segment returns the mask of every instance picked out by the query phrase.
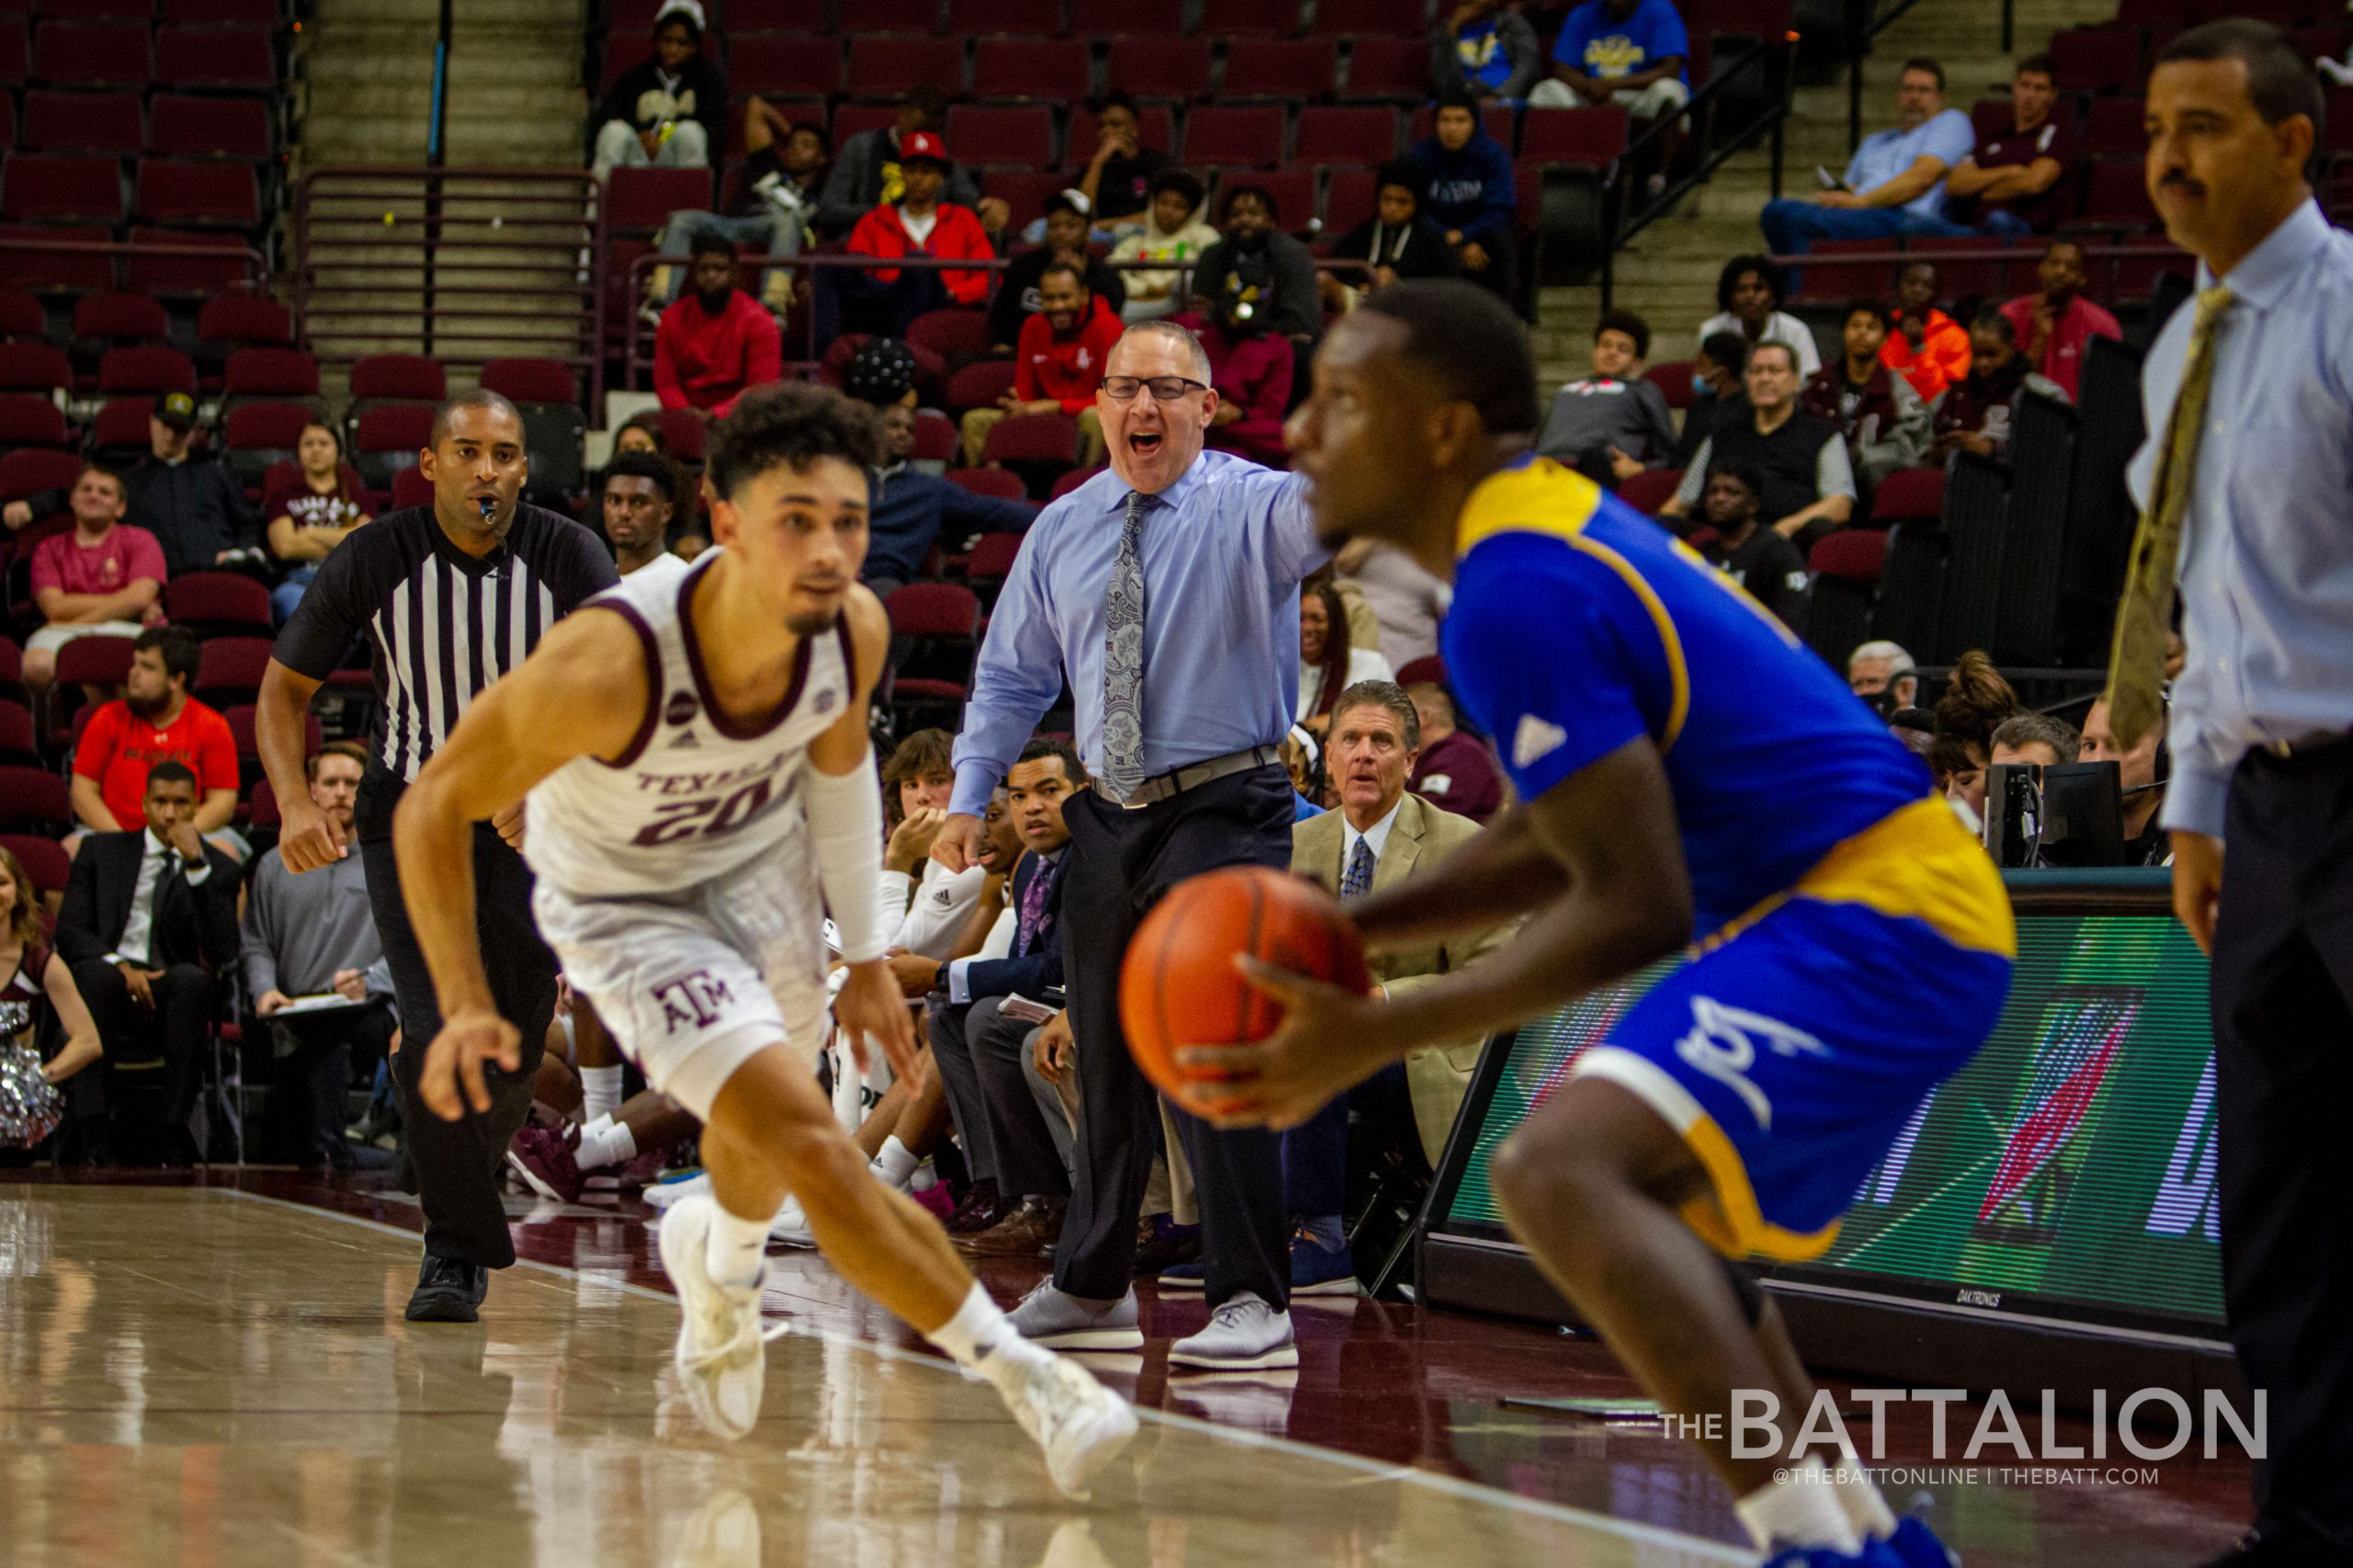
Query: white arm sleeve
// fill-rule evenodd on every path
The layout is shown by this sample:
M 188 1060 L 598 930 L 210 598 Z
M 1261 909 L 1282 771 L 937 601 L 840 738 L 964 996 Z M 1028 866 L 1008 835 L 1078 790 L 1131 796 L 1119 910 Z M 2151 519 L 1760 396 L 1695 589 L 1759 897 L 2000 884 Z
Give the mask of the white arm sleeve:
M 857 766 L 842 776 L 828 776 L 813 764 L 804 771 L 805 808 L 820 885 L 841 937 L 842 957 L 853 964 L 882 957 L 888 937 L 898 923 L 898 912 L 887 911 L 881 898 L 882 809 L 870 744 Z

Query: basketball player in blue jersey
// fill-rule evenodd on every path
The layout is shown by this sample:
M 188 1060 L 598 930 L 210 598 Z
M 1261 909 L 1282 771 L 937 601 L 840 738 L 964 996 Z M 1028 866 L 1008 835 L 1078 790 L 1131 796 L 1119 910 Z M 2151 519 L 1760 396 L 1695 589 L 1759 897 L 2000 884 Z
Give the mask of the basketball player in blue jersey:
M 1495 1157 L 1494 1186 L 1515 1234 L 1648 1391 L 1677 1415 L 1717 1418 L 1704 1445 L 1758 1548 L 1776 1567 L 1946 1568 L 1947 1553 L 1918 1519 L 1895 1520 L 1850 1451 L 1792 1464 L 1788 1452 L 1813 1392 L 1772 1305 L 1733 1258 L 1806 1259 L 1830 1245 L 1840 1213 L 1925 1095 L 1969 1059 L 1994 1026 L 2008 987 L 2015 933 L 1998 873 L 1939 800 L 1926 771 L 1829 670 L 1732 582 L 1581 475 L 1529 453 L 1540 412 L 1523 328 L 1491 294 L 1458 282 L 1406 282 L 1379 293 L 1330 333 L 1289 433 L 1326 540 L 1381 539 L 1454 584 L 1442 646 L 1452 684 L 1497 744 L 1523 802 L 1433 871 L 1348 906 L 1369 946 L 1388 949 L 1524 916 L 1510 946 L 1408 996 L 1375 1001 L 1241 960 L 1253 981 L 1289 1008 L 1279 1032 L 1256 1047 L 1194 1047 L 1179 1061 L 1224 1077 L 1190 1096 L 1195 1109 L 1229 1123 L 1296 1126 L 1345 1087 L 1424 1043 L 1520 1023 L 1682 950 L 1688 959 L 1632 1007 Z M 1734 1391 L 1768 1391 L 1779 1400 L 1782 1451 L 1738 1459 L 1730 1437 Z

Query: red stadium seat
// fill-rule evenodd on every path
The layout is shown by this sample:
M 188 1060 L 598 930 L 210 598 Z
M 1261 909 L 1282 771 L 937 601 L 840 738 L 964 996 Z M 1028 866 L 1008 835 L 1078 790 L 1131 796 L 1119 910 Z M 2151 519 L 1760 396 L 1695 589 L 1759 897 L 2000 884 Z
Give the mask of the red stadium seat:
M 79 458 L 68 451 L 26 448 L 0 454 L 0 503 L 20 500 L 49 489 L 70 489 L 77 480 L 82 465 Z M 19 535 L 19 549 L 24 548 Z
M 31 835 L 0 834 L 0 847 L 6 847 L 15 855 L 38 891 L 44 894 L 63 895 L 71 867 L 71 858 L 59 842 L 51 838 Z
M 282 816 L 274 789 L 266 776 L 256 781 L 246 803 L 247 819 L 254 826 L 261 828 L 276 828 L 282 825 Z
M 1197 35 L 1207 38 L 1248 39 L 1289 36 L 1298 31 L 1299 6 L 1296 0 L 1205 0 Z
M 961 104 L 949 110 L 946 135 L 958 164 L 970 167 L 1005 166 L 1029 170 L 1047 167 L 1053 164 L 1051 111 L 1044 107 L 985 107 Z
M 156 74 L 157 83 L 167 88 L 220 88 L 267 93 L 278 87 L 278 73 L 268 32 L 261 29 L 164 26 L 155 43 L 161 68 Z
M 37 731 L 31 712 L 22 702 L 13 698 L 0 698 L 0 764 L 38 765 L 41 759 L 37 742 Z
M 1912 468 L 1892 471 L 1880 483 L 1873 494 L 1870 524 L 1880 528 L 1908 521 L 1936 521 L 1941 515 L 1945 472 L 1939 468 Z
M 1076 453 L 1077 424 L 1070 415 L 1055 413 L 1009 415 L 992 426 L 981 454 L 983 466 L 1014 461 L 1071 461 Z
M 730 87 L 737 93 L 767 96 L 781 94 L 833 95 L 842 87 L 843 49 L 838 38 L 753 37 L 737 39 L 730 51 L 728 66 Z
M 949 411 L 960 414 L 970 408 L 993 406 L 1012 389 L 1017 368 L 1008 360 L 984 360 L 963 367 L 951 376 L 947 385 L 947 399 Z
M 1098 120 L 1092 110 L 1082 106 L 1074 108 L 1069 117 L 1066 141 L 1070 160 L 1074 166 L 1082 166 L 1093 154 L 1099 139 Z M 1138 115 L 1140 142 L 1146 147 L 1165 150 L 1175 145 L 1174 112 L 1166 104 L 1147 104 L 1141 107 Z
M 25 28 L 21 21 L 12 18 L 0 26 L 0 85 L 14 85 L 25 83 L 29 74 L 29 50 Z
M 542 358 L 512 358 L 487 360 L 481 368 L 478 384 L 519 404 L 541 403 L 577 404 L 579 395 L 573 369 L 561 360 Z
M 1219 169 L 1216 208 L 1222 212 L 1232 190 L 1240 186 L 1256 186 L 1272 201 L 1277 228 L 1294 234 L 1308 232 L 1316 214 L 1316 187 L 1313 170 L 1286 168 L 1274 170 Z
M 5 196 L 0 196 L 0 217 L 15 220 L 118 222 L 123 218 L 123 191 L 118 163 L 111 157 L 51 155 L 19 153 L 9 155 L 5 165 Z
M 387 488 L 393 473 L 415 466 L 418 454 L 428 443 L 435 408 L 415 403 L 388 403 L 366 409 L 355 422 L 351 460 L 369 488 Z
M 614 231 L 655 230 L 665 224 L 672 211 L 708 210 L 712 199 L 710 173 L 708 169 L 620 168 L 612 170 L 604 192 L 606 223 Z
M 1058 499 L 1076 489 L 1106 470 L 1100 465 L 1095 467 L 1070 470 L 1056 480 L 1050 493 L 1050 499 Z M 983 536 L 983 540 L 994 536 Z
M 222 710 L 222 717 L 228 725 L 241 764 L 257 764 L 259 757 L 256 738 L 256 707 L 252 704 L 238 704 Z M 305 713 L 305 756 L 316 754 L 324 744 L 323 724 L 317 713 Z
M 165 585 L 164 605 L 170 621 L 194 628 L 201 635 L 229 635 L 248 632 L 267 636 L 273 629 L 268 590 L 256 579 L 234 573 L 199 571 L 180 574 Z
M 1350 51 L 1345 85 L 1340 95 L 1346 101 L 1372 99 L 1409 103 L 1426 101 L 1429 89 L 1427 46 L 1419 39 L 1367 37 L 1357 39 Z M 1501 139 L 1509 147 L 1508 132 Z
M 281 24 L 279 0 L 161 0 L 161 17 L 165 23 L 201 25 L 230 25 L 270 28 Z
M 1020 500 L 1026 497 L 1025 486 L 1017 476 L 1003 468 L 956 468 L 948 470 L 946 478 L 973 493 L 999 499 Z
M 1291 158 L 1299 164 L 1374 165 L 1392 158 L 1397 152 L 1398 117 L 1393 109 L 1380 108 L 1311 106 L 1301 110 Z
M 446 372 L 438 361 L 424 356 L 399 354 L 364 356 L 352 364 L 348 392 L 355 403 L 377 401 L 414 402 L 438 404 L 448 398 Z
M 183 157 L 225 157 L 261 161 L 274 156 L 267 105 L 263 99 L 244 97 L 214 97 L 159 92 L 150 102 L 148 151 Z
M 967 583 L 991 583 L 1001 581 L 1010 571 L 1024 535 L 1006 532 L 989 532 L 980 536 L 966 562 L 965 574 Z M 1076 475 L 1079 483 L 1100 470 L 1074 471 L 1063 477 L 1065 482 Z M 1056 494 L 1065 493 L 1062 481 L 1057 481 Z
M 1533 108 L 1528 111 L 1521 131 L 1519 156 L 1522 163 L 1605 167 L 1624 152 L 1627 141 L 1628 113 L 1623 108 L 1612 105 L 1580 108 Z
M 301 403 L 271 402 L 246 402 L 229 409 L 224 418 L 222 445 L 243 477 L 246 471 L 259 476 L 273 463 L 295 453 L 303 426 L 319 419 L 313 408 Z M 236 462 L 239 453 L 256 454 L 251 462 Z
M 905 337 L 910 347 L 919 351 L 928 351 L 945 361 L 956 356 L 972 356 L 985 353 L 987 347 L 987 318 L 983 312 L 949 309 L 927 312 L 908 324 Z
M 315 358 L 305 350 L 257 347 L 233 351 L 226 363 L 222 390 L 223 398 L 317 398 L 320 393 L 319 368 Z
M 0 449 L 40 447 L 63 449 L 70 445 L 71 437 L 63 416 L 51 401 L 41 395 L 26 392 L 0 393 Z
M 941 19 L 939 0 L 845 0 L 842 20 L 846 25 L 854 22 L 858 29 L 866 32 L 929 34 L 938 32 Z
M 1217 165 L 1271 166 L 1282 160 L 1284 134 L 1283 109 L 1267 106 L 1243 107 L 1218 105 L 1197 108 L 1187 117 L 1182 162 L 1195 167 Z
M 738 43 L 745 34 L 779 33 L 821 33 L 829 26 L 825 0 L 730 0 L 724 11 L 729 33 Z M 733 45 L 730 45 L 730 71 L 733 71 Z
M 147 27 L 141 24 L 87 23 L 53 19 L 40 22 L 35 36 L 32 76 L 39 80 L 59 86 L 147 85 L 152 78 L 152 62 Z
M 107 397 L 185 392 L 193 395 L 199 390 L 195 365 L 188 356 L 171 347 L 151 346 L 109 349 L 100 359 L 97 381 L 97 392 Z
M 1067 175 L 1057 172 L 1027 172 L 995 170 L 984 173 L 982 179 L 983 194 L 1006 200 L 1010 208 L 1013 225 L 1019 228 L 1042 216 L 1045 202 L 1070 184 Z
M 136 460 L 151 449 L 150 421 L 155 400 L 145 397 L 113 399 L 101 405 L 91 426 L 90 443 L 94 453 L 110 463 L 119 460 Z
M 1326 233 L 1342 234 L 1375 215 L 1378 195 L 1378 176 L 1374 170 L 1356 167 L 1331 170 L 1325 195 L 1324 218 Z
M 134 92 L 71 93 L 36 89 L 26 93 L 22 126 L 15 143 L 29 151 L 135 155 L 144 145 L 145 131 L 139 95 Z
M 74 337 L 82 340 L 106 340 L 115 344 L 166 341 L 170 333 L 170 318 L 161 302 L 147 295 L 119 292 L 105 292 L 85 296 L 75 303 L 73 321 Z
M 1425 45 L 1425 0 L 1319 0 L 1312 30 L 1317 35 L 1338 35 L 1358 38 L 1404 38 Z
M 197 334 L 199 343 L 247 346 L 289 347 L 294 342 L 291 316 L 277 300 L 257 296 L 222 295 L 206 299 L 197 317 Z
M 115 287 L 113 261 L 104 254 L 42 248 L 60 244 L 103 245 L 111 243 L 112 233 L 106 228 L 52 226 L 44 222 L 38 226 L 0 226 L 0 285 L 41 289 L 102 289 Z
M 2140 155 L 2147 140 L 2144 125 L 2145 99 L 2140 97 L 2095 97 L 2090 103 L 2081 137 L 2081 151 L 2087 155 Z
M 126 282 L 132 288 L 165 293 L 202 293 L 249 288 L 256 274 L 247 263 L 245 236 L 240 233 L 206 233 L 142 226 L 131 229 L 130 238 L 135 244 L 165 244 L 220 252 L 219 259 L 188 256 L 159 256 L 132 255 L 126 263 Z
M 38 298 L 28 290 L 8 288 L 0 290 L 0 341 L 39 341 L 47 332 L 45 312 Z
M 1109 46 L 1107 80 L 1140 99 L 1195 100 L 1207 97 L 1211 92 L 1211 51 L 1209 39 L 1115 39 Z M 1091 155 L 1091 141 L 1083 142 L 1073 136 L 1074 156 L 1081 153 Z
M 1063 33 L 1063 0 L 949 0 L 949 31 L 958 37 L 981 37 L 993 34 L 1054 36 Z
M 2147 192 L 2143 163 L 2139 159 L 2098 161 L 2091 165 L 2080 219 L 2064 227 L 2110 229 L 2143 233 L 2157 226 L 2157 216 Z
M 1183 6 L 1173 5 L 1137 5 L 1134 0 L 1072 0 L 1071 31 L 1078 36 L 1093 38 L 1144 38 L 1174 40 L 1183 30 Z M 1115 84 L 1127 85 L 1116 74 L 1110 78 Z
M 959 447 L 959 437 L 955 425 L 941 415 L 926 411 L 917 415 L 910 456 L 915 460 L 946 462 L 953 461 Z
M 953 97 L 964 93 L 964 57 L 961 40 L 859 36 L 850 39 L 847 74 L 851 91 L 860 98 L 898 98 L 917 85 L 931 85 Z
M 58 650 L 54 679 L 60 687 L 82 685 L 119 686 L 127 680 L 134 654 L 134 638 L 110 635 L 93 635 L 77 638 Z
M 1083 102 L 1091 92 L 1091 64 L 1087 46 L 1081 41 L 991 38 L 981 40 L 975 54 L 972 92 L 977 98 L 1040 100 L 1066 104 Z M 960 161 L 968 157 L 950 134 L 949 147 Z
M 1687 362 L 1670 362 L 1653 366 L 1645 369 L 1643 379 L 1659 387 L 1671 410 L 1681 411 L 1688 408 L 1693 399 L 1693 377 L 1690 364 Z
M 74 383 L 73 369 L 63 350 L 44 343 L 14 343 L 0 346 L 0 390 L 44 392 L 70 391 Z
M 2052 33 L 2049 44 L 2054 85 L 2063 93 L 2125 93 L 2141 85 L 2142 78 L 2143 35 L 2138 28 L 2127 26 L 2065 29 Z
M 1878 583 L 1883 573 L 1888 535 L 1876 528 L 1841 529 L 1824 537 L 1813 547 L 1807 565 L 1813 574 L 1860 583 Z
M 0 827 L 31 830 L 35 834 L 67 831 L 74 822 L 66 783 L 59 775 L 42 767 L 17 765 L 0 766 Z
M 390 492 L 392 508 L 403 510 L 432 505 L 434 500 L 433 486 L 414 465 L 396 470 L 392 474 Z
M 1646 469 L 1624 481 L 1618 491 L 1619 498 L 1628 506 L 1647 515 L 1655 516 L 1675 493 L 1682 479 L 1682 470 Z
M 1339 81 L 1336 44 L 1331 38 L 1303 40 L 1238 40 L 1229 47 L 1220 97 L 1225 99 L 1265 97 L 1294 103 L 1329 97 Z
M 44 16 L 68 17 L 78 22 L 96 21 L 134 22 L 143 25 L 153 20 L 153 6 L 149 0 L 43 0 L 36 8 Z
M 661 420 L 666 455 L 675 462 L 699 464 L 705 457 L 708 424 L 697 412 L 689 410 L 663 410 Z

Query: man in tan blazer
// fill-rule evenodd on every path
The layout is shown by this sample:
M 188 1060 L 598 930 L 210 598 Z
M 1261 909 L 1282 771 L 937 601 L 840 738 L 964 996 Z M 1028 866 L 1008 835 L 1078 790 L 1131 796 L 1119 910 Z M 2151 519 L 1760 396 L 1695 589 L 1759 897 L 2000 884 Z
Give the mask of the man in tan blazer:
M 1292 868 L 1347 900 L 1403 881 L 1458 848 L 1480 831 L 1479 824 L 1404 791 L 1421 740 L 1416 710 L 1404 690 L 1391 682 L 1365 681 L 1349 687 L 1336 702 L 1326 748 L 1327 768 L 1341 806 L 1294 826 Z M 1413 1125 L 1426 1157 L 1435 1165 L 1476 1066 L 1484 1038 L 1475 1037 L 1415 1051 L 1403 1065 L 1387 1068 L 1284 1138 L 1286 1192 L 1302 1229 L 1292 1249 L 1292 1293 L 1352 1292 L 1356 1283 L 1341 1231 L 1349 1109 Z M 1460 967 L 1508 939 L 1508 926 L 1428 948 L 1376 956 L 1371 975 L 1382 994 L 1392 994 Z

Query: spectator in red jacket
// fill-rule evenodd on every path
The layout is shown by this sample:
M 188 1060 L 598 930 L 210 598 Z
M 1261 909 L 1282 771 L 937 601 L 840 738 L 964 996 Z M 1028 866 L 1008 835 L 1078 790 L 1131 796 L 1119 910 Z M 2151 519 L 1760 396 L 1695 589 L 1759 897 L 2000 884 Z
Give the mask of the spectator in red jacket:
M 2121 340 L 2120 325 L 2112 314 L 2082 296 L 2087 276 L 2082 245 L 2072 240 L 2054 240 L 2048 247 L 2039 267 L 2040 292 L 2006 301 L 2000 309 L 2015 329 L 2019 349 L 2036 371 L 2060 387 L 2071 402 L 2078 401 L 2082 360 L 2094 335 Z
M 916 256 L 994 262 L 996 254 L 993 242 L 975 210 L 940 199 L 950 164 L 945 142 L 937 132 L 926 130 L 909 133 L 901 142 L 899 160 L 904 188 L 898 202 L 878 205 L 862 217 L 850 233 L 847 247 L 852 254 L 889 258 Z M 927 268 L 835 269 L 826 274 L 835 280 L 839 330 L 904 337 L 908 322 L 928 311 L 944 307 L 979 307 L 986 301 L 990 279 L 988 271 Z M 828 324 L 821 318 L 818 330 L 824 336 Z
M 692 251 L 691 290 L 663 312 L 656 333 L 654 386 L 664 409 L 695 408 L 715 418 L 729 414 L 745 391 L 782 378 L 780 333 L 773 316 L 751 295 L 735 288 L 737 252 L 733 242 L 706 232 L 696 238 Z
M 1040 309 L 1023 324 L 1017 345 L 1015 386 L 993 407 L 967 411 L 961 425 L 965 464 L 977 467 L 990 430 L 1007 416 L 1060 413 L 1075 417 L 1079 427 L 1079 460 L 1084 467 L 1100 462 L 1104 441 L 1094 403 L 1109 352 L 1124 330 L 1121 319 L 1108 300 L 1090 289 L 1081 267 L 1064 258 L 1051 261 L 1038 278 Z
M 1288 468 L 1289 458 L 1283 437 L 1283 422 L 1294 380 L 1296 356 L 1291 341 L 1271 331 L 1272 311 L 1245 286 L 1230 287 L 1198 333 L 1211 364 L 1211 381 L 1218 399 L 1205 444 L 1275 468 Z M 1242 285 L 1242 274 L 1236 273 L 1233 283 Z
M 1967 377 L 1971 367 L 1970 332 L 1935 306 L 1940 291 L 1940 273 L 1932 262 L 1909 263 L 1900 276 L 1893 325 L 1881 354 L 1883 364 L 1903 375 L 1924 403 L 1932 403 L 1949 386 Z

